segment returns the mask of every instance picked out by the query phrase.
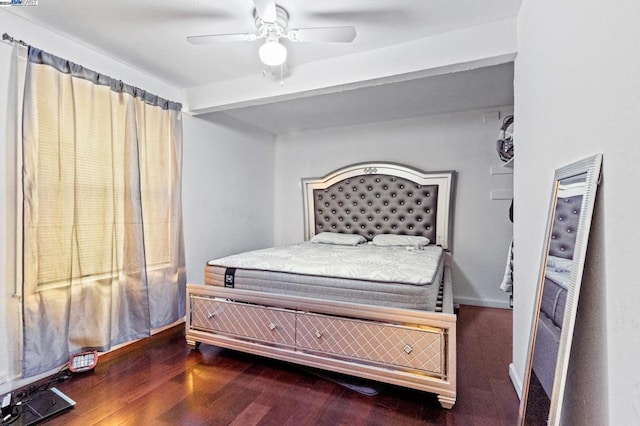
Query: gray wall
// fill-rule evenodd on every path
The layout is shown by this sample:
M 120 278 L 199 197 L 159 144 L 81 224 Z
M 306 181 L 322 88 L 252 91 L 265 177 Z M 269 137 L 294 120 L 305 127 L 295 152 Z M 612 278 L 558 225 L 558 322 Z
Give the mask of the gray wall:
M 605 2 L 594 0 L 559 2 L 547 0 L 524 0 L 518 17 L 518 55 L 515 66 L 516 164 L 514 182 L 516 217 L 514 232 L 516 250 L 515 267 L 516 279 L 514 317 L 514 372 L 519 378 L 523 374 L 546 217 L 554 169 L 597 153 L 603 153 L 603 179 L 599 189 L 576 325 L 563 420 L 564 424 L 640 424 L 640 317 L 638 313 L 640 290 L 634 271 L 640 256 L 640 232 L 638 187 L 640 180 L 640 77 L 640 50 L 637 46 L 640 35 L 640 3 L 636 0 Z
M 491 200 L 491 190 L 512 191 L 512 175 L 491 175 L 491 167 L 504 171 L 494 148 L 501 121 L 484 121 L 485 112 L 501 111 L 503 116 L 511 111 L 510 106 L 484 111 L 474 111 L 390 121 L 363 125 L 325 129 L 279 135 L 276 140 L 275 171 L 275 241 L 279 245 L 303 240 L 302 203 L 300 181 L 301 177 L 318 177 L 349 164 L 366 161 L 388 161 L 402 163 L 424 170 L 457 170 L 453 250 L 454 267 L 453 271 L 454 295 L 457 302 L 489 306 L 508 306 L 508 296 L 498 288 L 504 273 L 508 246 L 512 236 L 512 226 L 508 218 L 509 200 Z

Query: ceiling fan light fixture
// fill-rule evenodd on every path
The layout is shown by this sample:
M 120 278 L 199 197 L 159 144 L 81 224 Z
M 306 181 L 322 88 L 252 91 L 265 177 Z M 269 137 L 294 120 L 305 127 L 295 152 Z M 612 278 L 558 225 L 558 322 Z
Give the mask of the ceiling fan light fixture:
M 282 65 L 286 61 L 287 55 L 287 50 L 285 46 L 281 44 L 276 40 L 267 40 L 259 49 L 259 56 L 261 60 L 265 65 L 270 66 L 278 66 Z

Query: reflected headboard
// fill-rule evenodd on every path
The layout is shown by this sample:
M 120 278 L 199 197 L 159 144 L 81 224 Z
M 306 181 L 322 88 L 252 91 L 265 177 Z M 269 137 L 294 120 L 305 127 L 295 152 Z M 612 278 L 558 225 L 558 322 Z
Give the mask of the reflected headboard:
M 584 174 L 565 178 L 558 182 L 556 207 L 554 215 L 549 244 L 549 255 L 569 259 L 573 259 L 577 234 L 581 213 L 585 185 Z
M 334 232 L 358 234 L 370 240 L 376 235 L 387 233 L 424 236 L 447 250 L 451 246 L 450 236 L 452 217 L 452 198 L 455 172 L 451 171 L 441 172 L 425 172 L 406 166 L 393 163 L 373 162 L 356 164 L 335 171 L 321 178 L 303 178 L 302 182 L 306 240 L 321 232 Z
M 568 197 L 558 197 L 553 225 L 551 233 L 551 239 L 549 245 L 549 254 L 553 256 L 561 257 L 569 259 L 573 259 L 576 239 L 583 197 L 581 194 Z

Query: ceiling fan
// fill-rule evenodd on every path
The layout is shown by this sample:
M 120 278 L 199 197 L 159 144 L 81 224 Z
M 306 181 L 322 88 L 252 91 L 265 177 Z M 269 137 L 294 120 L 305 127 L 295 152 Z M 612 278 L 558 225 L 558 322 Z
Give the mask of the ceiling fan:
M 253 0 L 255 8 L 253 12 L 257 33 L 216 34 L 188 36 L 187 41 L 193 44 L 204 44 L 217 42 L 265 40 L 259 51 L 260 60 L 266 65 L 273 67 L 283 65 L 287 57 L 287 48 L 280 43 L 280 39 L 286 39 L 292 42 L 340 42 L 347 43 L 353 41 L 356 36 L 356 29 L 352 26 L 319 27 L 309 28 L 288 29 L 289 14 L 284 8 L 276 4 L 274 0 Z

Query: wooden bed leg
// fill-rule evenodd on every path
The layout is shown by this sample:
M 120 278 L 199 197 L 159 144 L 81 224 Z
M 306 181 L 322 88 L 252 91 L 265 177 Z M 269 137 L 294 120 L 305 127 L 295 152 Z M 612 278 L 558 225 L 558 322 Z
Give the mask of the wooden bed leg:
M 451 397 L 442 395 L 438 395 L 438 399 L 442 407 L 446 409 L 450 409 L 452 408 L 456 401 L 456 397 Z
M 191 348 L 193 350 L 198 350 L 199 346 L 200 346 L 201 342 L 196 341 L 187 339 L 186 342 Z

